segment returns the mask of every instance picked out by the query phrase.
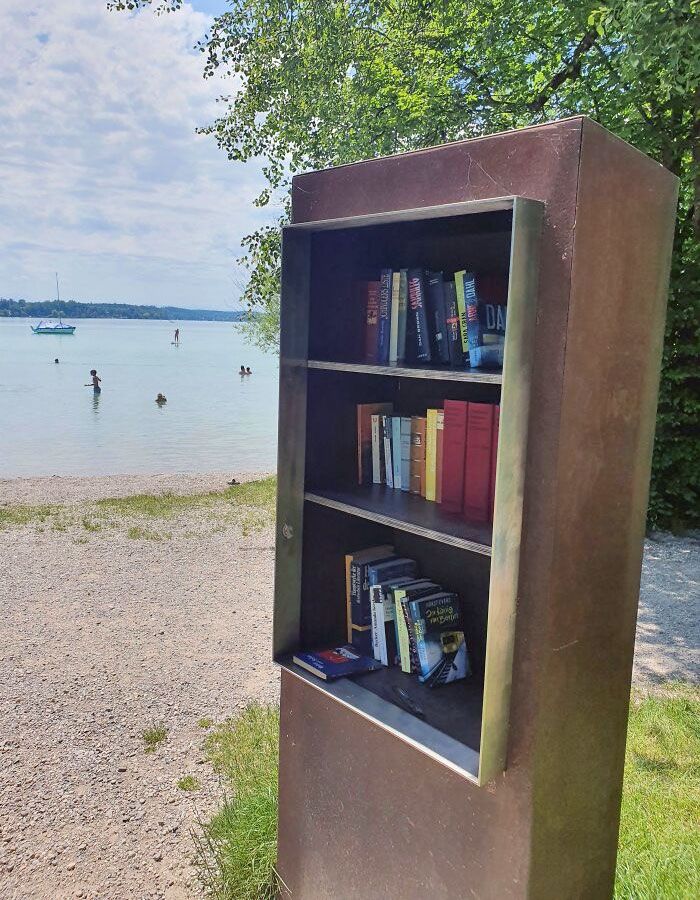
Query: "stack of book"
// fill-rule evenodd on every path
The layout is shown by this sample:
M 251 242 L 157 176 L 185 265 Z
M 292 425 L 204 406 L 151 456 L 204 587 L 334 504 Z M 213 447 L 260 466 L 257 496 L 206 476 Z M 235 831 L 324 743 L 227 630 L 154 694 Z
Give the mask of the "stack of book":
M 368 363 L 393 366 L 424 364 L 479 368 L 502 366 L 506 321 L 507 279 L 501 275 L 473 273 L 462 269 L 446 280 L 443 272 L 420 268 L 395 270 L 383 268 L 378 281 L 360 281 L 355 286 L 360 308 L 364 314 L 364 360 Z
M 416 674 L 420 682 L 433 687 L 465 678 L 469 673 L 469 662 L 464 634 L 460 597 L 427 578 L 420 577 L 415 560 L 397 556 L 389 544 L 350 553 L 345 557 L 348 640 L 357 652 L 386 666 L 399 665 L 403 672 Z
M 500 406 L 492 404 L 445 399 L 443 408 L 429 408 L 424 416 L 393 416 L 393 403 L 357 404 L 357 451 L 359 484 L 383 484 L 390 488 L 418 494 L 429 501 L 440 503 L 446 512 L 461 514 L 470 522 L 487 523 L 493 520 L 493 509 Z

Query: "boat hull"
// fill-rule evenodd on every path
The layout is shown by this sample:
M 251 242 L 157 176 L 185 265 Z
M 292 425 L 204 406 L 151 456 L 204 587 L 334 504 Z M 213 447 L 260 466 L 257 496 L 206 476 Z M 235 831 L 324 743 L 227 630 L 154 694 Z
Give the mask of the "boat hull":
M 75 331 L 76 326 L 65 326 L 57 328 L 49 328 L 31 327 L 34 334 L 49 334 L 68 335 L 72 335 Z

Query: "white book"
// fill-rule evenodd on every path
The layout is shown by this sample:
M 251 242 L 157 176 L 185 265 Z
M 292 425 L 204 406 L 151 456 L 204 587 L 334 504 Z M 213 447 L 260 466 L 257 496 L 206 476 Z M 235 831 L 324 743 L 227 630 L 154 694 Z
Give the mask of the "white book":
M 384 462 L 385 480 L 387 487 L 394 488 L 393 478 L 391 420 L 391 416 L 382 416 L 381 429 L 384 447 Z
M 390 328 L 389 357 L 389 365 L 393 366 L 397 366 L 398 356 L 399 328 L 399 308 L 400 282 L 401 276 L 399 271 L 392 272 L 391 289 L 391 305 Z
M 381 603 L 382 591 L 381 586 L 370 586 L 371 637 L 372 641 L 373 657 L 382 662 L 381 647 L 383 637 L 383 643 L 386 644 L 385 637 L 384 615 L 383 604 Z

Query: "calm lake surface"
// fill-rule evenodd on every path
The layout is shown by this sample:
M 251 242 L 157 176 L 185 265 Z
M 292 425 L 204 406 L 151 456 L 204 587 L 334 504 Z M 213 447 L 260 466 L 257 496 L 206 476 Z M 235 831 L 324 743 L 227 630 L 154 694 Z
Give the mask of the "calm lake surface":
M 70 322 L 78 327 L 73 336 L 35 335 L 29 330 L 35 319 L 0 319 L 0 477 L 220 471 L 234 473 L 276 469 L 278 360 L 249 346 L 233 323 L 189 322 L 180 323 L 180 345 L 171 345 L 176 324 L 166 321 L 80 319 Z M 99 396 L 86 386 L 91 368 L 96 368 L 103 381 Z M 251 367 L 253 374 L 243 379 L 238 373 L 241 364 Z M 162 409 L 154 402 L 159 391 L 168 398 Z

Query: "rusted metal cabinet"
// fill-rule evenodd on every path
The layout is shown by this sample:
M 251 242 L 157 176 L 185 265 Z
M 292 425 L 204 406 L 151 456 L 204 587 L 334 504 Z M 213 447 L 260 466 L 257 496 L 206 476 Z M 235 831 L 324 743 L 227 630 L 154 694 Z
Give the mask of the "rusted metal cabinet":
M 282 666 L 280 758 L 279 873 L 289 892 L 300 900 L 400 898 L 606 898 L 612 894 L 637 603 L 677 184 L 667 171 L 584 116 L 522 130 L 298 176 L 293 183 L 293 224 L 284 229 L 280 397 L 278 525 L 273 652 Z M 293 651 L 345 642 L 344 553 L 381 543 L 392 543 L 435 580 L 463 596 L 474 676 L 453 691 L 433 690 L 419 718 L 395 702 L 393 670 L 327 684 L 291 664 Z M 489 269 L 509 274 L 508 323 L 503 373 L 379 367 L 359 363 L 353 279 L 382 265 Z M 388 400 L 413 413 L 447 398 L 501 402 L 501 415 L 493 531 L 452 519 L 420 498 L 355 486 L 355 404 Z

